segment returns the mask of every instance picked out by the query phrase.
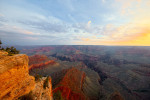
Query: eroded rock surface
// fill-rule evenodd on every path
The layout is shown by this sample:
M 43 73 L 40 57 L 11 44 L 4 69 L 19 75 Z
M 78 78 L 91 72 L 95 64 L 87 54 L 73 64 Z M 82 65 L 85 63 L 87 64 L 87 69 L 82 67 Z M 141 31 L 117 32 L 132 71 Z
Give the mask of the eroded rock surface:
M 28 93 L 32 90 L 34 89 L 35 85 L 34 77 L 33 77 L 29 75 L 28 66 L 28 56 L 27 56 L 23 54 L 19 54 L 12 56 L 7 56 L 7 53 L 0 51 L 0 100 L 8 100 L 17 99 L 19 97 Z
M 34 90 L 32 91 L 34 96 L 33 99 L 36 100 L 53 100 L 52 97 L 52 89 L 51 78 L 48 79 L 48 84 L 47 82 L 48 86 L 45 88 L 43 88 L 44 83 L 46 79 L 46 77 L 42 77 L 38 82 L 36 82 Z

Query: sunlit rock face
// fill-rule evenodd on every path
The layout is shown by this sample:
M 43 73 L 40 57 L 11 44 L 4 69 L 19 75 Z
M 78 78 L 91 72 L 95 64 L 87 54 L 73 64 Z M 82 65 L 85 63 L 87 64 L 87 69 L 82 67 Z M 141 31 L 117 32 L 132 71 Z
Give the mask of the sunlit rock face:
M 8 54 L 7 52 L 0 50 L 0 57 L 5 56 Z
M 28 93 L 32 90 L 34 89 L 35 85 L 34 77 L 31 76 L 27 73 L 29 73 L 28 68 L 28 56 L 27 56 L 23 54 L 19 54 L 12 56 L 7 56 L 7 55 L 6 51 L 5 53 L 1 51 L 0 52 L 0 100 L 8 100 L 17 99 L 19 97 Z
M 43 88 L 44 83 L 46 79 L 46 77 L 42 77 L 37 83 L 36 81 L 35 87 L 32 92 L 33 94 L 33 100 L 53 100 L 52 91 L 52 87 L 51 78 L 48 79 L 48 86 L 45 88 Z

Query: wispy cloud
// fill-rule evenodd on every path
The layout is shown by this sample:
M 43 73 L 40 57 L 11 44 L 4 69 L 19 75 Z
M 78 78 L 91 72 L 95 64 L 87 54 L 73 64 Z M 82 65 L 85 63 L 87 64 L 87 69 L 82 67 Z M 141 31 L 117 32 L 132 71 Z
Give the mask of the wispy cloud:
M 77 43 L 86 44 L 92 44 L 103 45 L 101 44 L 110 45 L 149 45 L 150 41 L 150 26 L 144 25 L 146 26 L 142 25 L 138 25 L 129 23 L 129 24 L 124 25 L 120 26 L 110 25 L 106 25 L 103 29 L 103 33 L 102 31 L 103 35 L 99 38 L 95 37 L 82 38 L 80 39 L 82 40 Z

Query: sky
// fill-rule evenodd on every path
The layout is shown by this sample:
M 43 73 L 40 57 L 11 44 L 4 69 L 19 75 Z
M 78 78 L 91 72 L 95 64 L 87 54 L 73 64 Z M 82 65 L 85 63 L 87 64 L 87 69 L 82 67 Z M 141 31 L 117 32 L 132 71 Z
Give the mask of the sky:
M 107 45 L 130 46 L 150 46 L 150 0 L 0 0 L 0 40 L 2 40 L 3 44 L 12 45 Z

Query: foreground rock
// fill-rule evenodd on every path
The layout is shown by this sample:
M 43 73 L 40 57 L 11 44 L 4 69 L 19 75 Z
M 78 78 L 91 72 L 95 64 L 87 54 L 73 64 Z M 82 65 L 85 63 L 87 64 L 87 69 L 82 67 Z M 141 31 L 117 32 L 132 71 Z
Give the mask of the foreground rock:
M 39 81 L 36 82 L 34 90 L 32 91 L 33 95 L 33 100 L 52 100 L 52 89 L 51 78 L 48 79 L 47 83 L 47 87 L 43 88 L 45 87 L 43 87 L 45 82 L 46 82 L 46 77 L 42 77 Z
M 35 84 L 34 77 L 30 76 L 28 73 L 28 58 L 27 56 L 22 54 L 18 54 L 18 55 L 11 56 L 3 55 L 0 56 L 0 99 L 5 100 L 17 99 L 19 97 L 30 92 L 33 88 L 34 89 Z M 3 54 L 5 53 L 0 53 Z
M 19 98 L 19 99 L 23 99 L 29 97 L 30 94 L 30 98 L 31 96 L 33 100 L 52 100 L 52 91 L 51 78 L 48 79 L 48 86 L 45 88 L 43 88 L 43 84 L 44 84 L 46 78 L 42 78 L 37 82 L 35 82 L 35 78 L 34 77 L 29 75 L 28 64 L 28 56 L 27 56 L 23 54 L 19 54 L 12 56 L 7 56 L 7 53 L 3 51 L 0 51 L 0 100 L 15 100 Z

